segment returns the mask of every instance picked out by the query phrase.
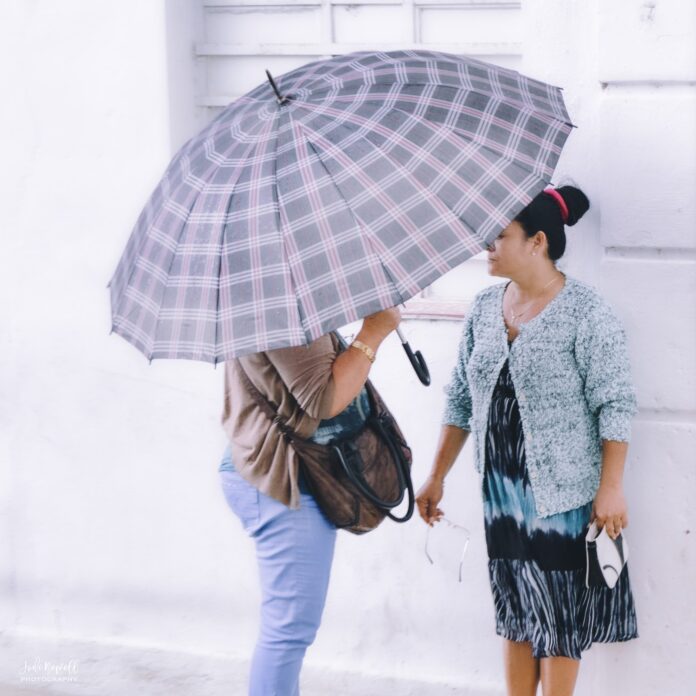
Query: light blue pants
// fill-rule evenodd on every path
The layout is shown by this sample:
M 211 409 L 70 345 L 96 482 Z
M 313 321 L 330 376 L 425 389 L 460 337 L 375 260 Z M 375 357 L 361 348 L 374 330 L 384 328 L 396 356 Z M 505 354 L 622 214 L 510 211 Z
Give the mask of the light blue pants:
M 257 490 L 233 470 L 220 470 L 220 478 L 223 492 L 230 507 L 239 518 L 245 530 L 255 541 L 262 596 L 260 631 L 251 666 L 249 696 L 299 696 L 299 675 L 306 650 L 313 642 L 320 623 L 327 592 L 334 549 L 336 529 L 324 516 L 311 495 L 302 492 L 300 509 L 293 510 Z

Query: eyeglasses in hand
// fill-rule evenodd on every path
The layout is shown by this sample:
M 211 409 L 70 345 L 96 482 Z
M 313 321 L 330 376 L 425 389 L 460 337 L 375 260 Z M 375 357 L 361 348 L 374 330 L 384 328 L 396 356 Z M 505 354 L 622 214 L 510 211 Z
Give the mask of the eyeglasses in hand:
M 458 582 L 462 582 L 462 573 L 464 558 L 469 544 L 470 536 L 469 530 L 460 524 L 455 523 L 442 516 L 432 527 L 428 525 L 425 544 L 425 554 L 430 564 L 438 566 L 442 565 L 447 566 L 452 554 L 452 550 L 461 548 L 458 565 Z

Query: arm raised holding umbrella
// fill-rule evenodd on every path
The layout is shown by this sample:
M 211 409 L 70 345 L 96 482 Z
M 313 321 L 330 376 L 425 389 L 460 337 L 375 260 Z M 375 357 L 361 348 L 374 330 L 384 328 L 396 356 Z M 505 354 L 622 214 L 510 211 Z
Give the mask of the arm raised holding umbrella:
M 368 316 L 363 320 L 362 327 L 350 345 L 353 350 L 343 351 L 335 360 L 332 373 L 334 384 L 334 396 L 330 417 L 336 415 L 342 411 L 356 395 L 356 386 L 361 389 L 367 378 L 371 365 L 375 361 L 378 348 L 389 333 L 397 331 L 401 318 L 400 310 L 395 307 Z

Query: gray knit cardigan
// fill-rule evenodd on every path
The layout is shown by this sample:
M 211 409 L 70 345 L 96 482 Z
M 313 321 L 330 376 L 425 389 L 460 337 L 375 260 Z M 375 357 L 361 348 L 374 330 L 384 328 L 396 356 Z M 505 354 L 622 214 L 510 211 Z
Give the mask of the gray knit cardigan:
M 565 285 L 537 316 L 520 326 L 519 334 L 509 348 L 502 310 L 502 298 L 507 282 L 486 288 L 478 294 L 465 321 L 456 364 L 446 390 L 447 400 L 443 423 L 471 431 L 474 439 L 476 470 L 483 471 L 488 414 L 493 391 L 501 369 L 507 359 L 517 398 L 524 435 L 527 469 L 539 516 L 545 517 L 581 506 L 594 498 L 599 484 L 602 458 L 601 440 L 629 441 L 632 419 L 637 410 L 635 392 L 632 384 L 625 332 L 616 315 L 594 288 L 567 275 Z

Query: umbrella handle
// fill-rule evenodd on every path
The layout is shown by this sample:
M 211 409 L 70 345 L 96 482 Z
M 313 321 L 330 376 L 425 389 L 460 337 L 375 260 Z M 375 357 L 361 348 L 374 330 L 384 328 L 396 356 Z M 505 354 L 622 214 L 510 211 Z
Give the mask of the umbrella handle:
M 431 380 L 429 370 L 422 354 L 420 351 L 413 352 L 413 351 L 399 328 L 396 329 L 396 330 L 408 358 L 421 383 L 426 386 L 430 385 Z

